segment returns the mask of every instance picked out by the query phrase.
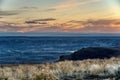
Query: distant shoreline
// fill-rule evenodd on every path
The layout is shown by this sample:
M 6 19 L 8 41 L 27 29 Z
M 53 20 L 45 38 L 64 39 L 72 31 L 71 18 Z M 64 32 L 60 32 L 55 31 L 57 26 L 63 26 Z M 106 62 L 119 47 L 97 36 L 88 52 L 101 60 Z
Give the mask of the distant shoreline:
M 101 37 L 105 38 L 103 37 L 110 38 L 120 38 L 120 34 L 119 36 L 15 36 L 11 35 L 13 36 L 0 36 L 0 38 L 103 38 Z
M 39 37 L 42 36 L 43 38 L 43 36 L 47 37 L 51 37 L 54 36 L 52 37 L 56 36 L 60 37 L 58 36 L 67 36 L 65 37 L 70 36 L 74 37 L 75 35 L 75 37 L 78 36 L 120 36 L 120 33 L 78 33 L 72 32 L 74 33 L 64 32 L 41 32 L 39 33 L 35 32 L 37 33 L 33 32 L 27 32 L 23 33 L 17 32 L 0 32 L 0 36 L 23 36 L 23 35 L 27 37 L 28 35 L 28 37 L 31 36 Z

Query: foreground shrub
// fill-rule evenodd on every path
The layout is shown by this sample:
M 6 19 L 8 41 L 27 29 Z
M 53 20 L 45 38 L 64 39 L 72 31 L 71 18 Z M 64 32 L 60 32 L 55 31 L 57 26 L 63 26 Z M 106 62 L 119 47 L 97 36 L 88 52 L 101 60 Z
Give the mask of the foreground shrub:
M 41 73 L 41 74 L 36 76 L 33 80 L 57 80 L 59 79 L 51 74 L 46 74 L 48 73 L 44 74 L 46 73 Z

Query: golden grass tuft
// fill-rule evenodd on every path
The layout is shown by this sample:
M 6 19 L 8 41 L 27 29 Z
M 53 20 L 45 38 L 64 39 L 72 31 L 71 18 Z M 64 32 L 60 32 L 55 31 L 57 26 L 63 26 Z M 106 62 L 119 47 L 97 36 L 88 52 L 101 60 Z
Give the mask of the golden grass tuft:
M 33 80 L 60 80 L 58 78 L 51 74 L 45 73 L 41 73 L 41 74 L 36 76 Z

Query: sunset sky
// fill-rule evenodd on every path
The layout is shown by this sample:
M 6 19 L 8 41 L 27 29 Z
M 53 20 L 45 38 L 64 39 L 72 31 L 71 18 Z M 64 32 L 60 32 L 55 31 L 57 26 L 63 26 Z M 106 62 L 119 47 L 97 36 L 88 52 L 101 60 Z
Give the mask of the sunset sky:
M 22 33 L 31 32 L 29 33 L 36 32 L 68 32 L 73 33 L 71 32 L 84 33 L 120 33 L 120 0 L 0 0 L 0 32 L 18 32 Z

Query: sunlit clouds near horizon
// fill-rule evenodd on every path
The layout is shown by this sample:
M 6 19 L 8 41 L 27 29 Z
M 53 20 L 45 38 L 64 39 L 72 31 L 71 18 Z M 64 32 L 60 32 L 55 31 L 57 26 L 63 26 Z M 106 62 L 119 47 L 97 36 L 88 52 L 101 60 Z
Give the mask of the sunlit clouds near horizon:
M 21 33 L 30 32 L 68 32 L 87 33 L 120 33 L 120 0 L 0 0 L 0 32 L 23 32 Z

